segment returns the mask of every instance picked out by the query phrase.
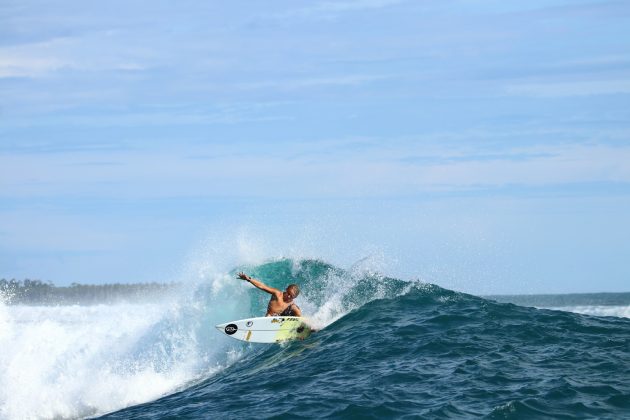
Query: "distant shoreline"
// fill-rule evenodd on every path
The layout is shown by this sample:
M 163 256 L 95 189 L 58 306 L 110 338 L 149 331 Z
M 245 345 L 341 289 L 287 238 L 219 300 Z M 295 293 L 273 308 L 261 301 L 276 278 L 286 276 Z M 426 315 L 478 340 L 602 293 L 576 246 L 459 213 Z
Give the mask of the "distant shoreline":
M 180 286 L 176 283 L 158 283 L 154 282 L 148 283 L 124 284 L 119 283 L 111 284 L 89 285 L 73 283 L 69 286 L 55 286 L 53 283 L 27 279 L 23 280 L 13 280 L 0 279 L 0 301 L 10 305 L 22 304 L 27 305 L 83 305 L 108 304 L 127 301 L 140 302 L 150 302 L 165 297 L 167 293 Z
M 57 286 L 50 282 L 44 282 L 40 280 L 12 280 L 0 279 L 0 302 L 10 305 L 83 305 L 106 304 L 129 301 L 136 302 L 151 302 L 163 298 L 170 292 L 182 285 L 178 283 L 160 283 L 156 282 L 144 283 L 79 284 L 75 282 L 69 286 Z M 480 297 L 503 303 L 511 303 L 523 306 L 544 307 L 558 307 L 582 305 L 628 305 L 630 301 L 630 292 L 595 292 L 591 293 L 543 294 L 511 294 L 481 295 Z

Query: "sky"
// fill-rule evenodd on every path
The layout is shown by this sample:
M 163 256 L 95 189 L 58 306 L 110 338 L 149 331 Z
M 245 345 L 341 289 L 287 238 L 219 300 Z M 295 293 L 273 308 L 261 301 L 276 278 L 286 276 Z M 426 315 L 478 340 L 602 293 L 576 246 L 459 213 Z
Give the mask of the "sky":
M 630 3 L 621 1 L 392 0 L 227 2 L 181 1 L 48 2 L 3 0 L 0 6 L 0 278 L 39 279 L 57 284 L 170 281 L 207 275 L 210 266 L 226 269 L 281 257 L 322 259 L 345 268 L 362 267 L 405 279 L 419 279 L 472 294 L 630 291 Z

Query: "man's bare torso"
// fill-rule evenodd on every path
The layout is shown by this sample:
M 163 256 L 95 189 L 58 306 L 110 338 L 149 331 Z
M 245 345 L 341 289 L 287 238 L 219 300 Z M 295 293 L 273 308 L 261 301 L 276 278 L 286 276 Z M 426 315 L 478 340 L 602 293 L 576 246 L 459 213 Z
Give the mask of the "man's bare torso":
M 268 304 L 266 316 L 277 316 L 284 312 L 288 307 L 292 305 L 292 303 L 287 303 L 282 299 L 282 295 L 278 296 L 272 295 Z

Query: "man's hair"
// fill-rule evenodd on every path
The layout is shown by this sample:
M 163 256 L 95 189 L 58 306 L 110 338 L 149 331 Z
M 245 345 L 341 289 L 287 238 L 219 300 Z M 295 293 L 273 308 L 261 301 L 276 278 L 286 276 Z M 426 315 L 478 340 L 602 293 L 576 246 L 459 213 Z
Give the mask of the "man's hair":
M 295 284 L 291 284 L 289 285 L 288 285 L 286 290 L 288 291 L 290 290 L 294 297 L 294 298 L 298 296 L 300 292 L 299 286 Z

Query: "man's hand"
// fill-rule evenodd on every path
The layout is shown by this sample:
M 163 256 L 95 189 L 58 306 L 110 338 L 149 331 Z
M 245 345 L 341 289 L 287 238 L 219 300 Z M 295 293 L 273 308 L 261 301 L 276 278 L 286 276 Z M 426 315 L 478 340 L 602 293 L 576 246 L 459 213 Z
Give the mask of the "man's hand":
M 262 282 L 247 275 L 242 272 L 241 272 L 237 275 L 239 279 L 241 279 L 247 281 L 251 284 L 257 288 L 274 295 L 281 294 L 282 292 L 274 288 L 268 286 L 263 283 Z

